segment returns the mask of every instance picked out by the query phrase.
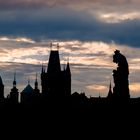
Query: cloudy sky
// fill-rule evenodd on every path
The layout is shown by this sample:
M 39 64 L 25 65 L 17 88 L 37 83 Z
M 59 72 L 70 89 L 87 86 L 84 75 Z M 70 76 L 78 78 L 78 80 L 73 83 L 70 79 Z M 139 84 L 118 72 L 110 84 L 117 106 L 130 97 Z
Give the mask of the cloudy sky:
M 106 96 L 108 91 L 108 87 L 111 80 L 113 87 L 112 70 L 116 68 L 116 66 L 112 61 L 112 56 L 115 49 L 118 49 L 126 56 L 129 63 L 130 73 L 129 77 L 131 97 L 140 97 L 140 38 L 140 1 L 136 0 L 73 0 L 69 1 L 65 0 L 7 0 L 0 0 L 0 75 L 2 76 L 5 87 L 6 96 L 9 93 L 12 86 L 13 76 L 15 70 L 17 74 L 17 86 L 21 92 L 26 85 L 29 77 L 32 86 L 34 86 L 34 82 L 36 71 L 38 74 L 39 84 L 40 82 L 40 72 L 42 63 L 47 67 L 50 49 L 49 45 L 52 40 L 55 49 L 56 44 L 60 43 L 60 54 L 62 69 L 67 62 L 68 58 L 70 62 L 72 74 L 72 91 L 85 92 L 87 96 Z

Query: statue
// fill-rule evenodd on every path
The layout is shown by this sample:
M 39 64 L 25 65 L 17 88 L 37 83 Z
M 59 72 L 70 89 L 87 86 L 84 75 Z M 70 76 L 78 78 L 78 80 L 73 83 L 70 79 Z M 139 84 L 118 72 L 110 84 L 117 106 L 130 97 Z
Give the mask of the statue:
M 130 97 L 129 92 L 129 80 L 128 82 L 129 71 L 128 64 L 125 56 L 121 54 L 119 50 L 116 50 L 114 53 L 113 58 L 113 62 L 117 64 L 118 64 L 118 66 L 116 70 L 113 70 L 113 75 L 114 81 L 115 87 L 114 85 L 113 92 L 114 98 L 125 99 L 131 98 Z

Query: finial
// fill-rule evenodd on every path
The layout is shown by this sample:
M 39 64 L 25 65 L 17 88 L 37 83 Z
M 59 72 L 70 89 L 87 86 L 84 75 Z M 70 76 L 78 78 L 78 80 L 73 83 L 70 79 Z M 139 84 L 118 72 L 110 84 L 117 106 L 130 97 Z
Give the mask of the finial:
M 30 78 L 28 78 L 28 85 L 30 85 Z
M 57 43 L 57 49 L 59 52 L 59 43 Z

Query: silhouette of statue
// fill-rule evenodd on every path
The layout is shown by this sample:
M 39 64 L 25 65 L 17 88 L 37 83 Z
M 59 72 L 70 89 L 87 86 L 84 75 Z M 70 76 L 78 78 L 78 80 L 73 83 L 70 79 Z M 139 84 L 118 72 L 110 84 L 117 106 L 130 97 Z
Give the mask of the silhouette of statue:
M 115 98 L 123 99 L 127 99 L 130 98 L 129 91 L 129 83 L 128 79 L 129 71 L 128 64 L 125 56 L 121 54 L 119 50 L 116 50 L 114 53 L 113 58 L 113 62 L 118 64 L 117 70 L 113 70 L 113 74 L 114 82 L 115 85 L 113 89 L 113 94 Z

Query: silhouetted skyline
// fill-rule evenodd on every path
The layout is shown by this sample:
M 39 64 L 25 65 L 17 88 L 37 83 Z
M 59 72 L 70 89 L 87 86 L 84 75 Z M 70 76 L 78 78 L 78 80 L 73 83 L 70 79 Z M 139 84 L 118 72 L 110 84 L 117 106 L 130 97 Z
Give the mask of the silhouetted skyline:
M 126 57 L 122 54 L 121 54 L 119 50 L 114 51 L 113 60 L 113 62 L 118 64 L 117 70 L 113 70 L 113 80 L 114 84 L 113 91 L 112 90 L 111 81 L 108 90 L 108 94 L 106 97 L 102 98 L 99 94 L 99 97 L 93 100 L 96 100 L 92 102 L 89 100 L 95 97 L 92 97 L 88 98 L 85 94 L 84 92 L 79 94 L 78 92 L 71 93 L 71 70 L 69 60 L 69 58 L 67 62 L 62 71 L 61 66 L 59 52 L 59 44 L 57 44 L 57 50 L 52 49 L 53 45 L 54 44 L 50 43 L 50 52 L 47 69 L 45 69 L 43 63 L 42 65 L 40 77 L 41 81 L 41 92 L 38 86 L 38 79 L 37 74 L 36 72 L 36 77 L 34 83 L 34 89 L 30 84 L 30 79 L 28 79 L 28 83 L 24 90 L 19 93 L 19 92 L 17 88 L 16 76 L 16 72 L 14 73 L 13 82 L 13 88 L 11 88 L 11 91 L 5 99 L 4 94 L 4 86 L 2 78 L 0 76 L 0 98 L 1 102 L 11 104 L 35 105 L 39 105 L 43 103 L 48 104 L 52 102 L 54 104 L 60 104 L 61 100 L 63 105 L 64 101 L 69 106 L 77 105 L 81 108 L 83 106 L 87 107 L 86 103 L 90 105 L 91 107 L 90 102 L 92 103 L 96 102 L 99 103 L 103 103 L 103 99 L 107 102 L 112 102 L 112 104 L 115 100 L 119 103 L 118 101 L 129 101 L 130 99 L 129 86 L 129 66 Z M 83 104 L 82 106 L 77 104 L 79 101 Z M 73 105 L 72 101 L 76 102 Z
M 72 76 L 72 91 L 85 92 L 89 96 L 94 96 L 98 97 L 99 95 L 105 97 L 108 90 L 108 81 L 114 82 L 113 81 L 111 73 L 115 66 L 112 63 L 112 53 L 117 49 L 121 51 L 126 56 L 129 63 L 130 72 L 129 79 L 131 97 L 140 97 L 140 80 L 139 76 L 140 74 L 139 61 L 140 56 L 139 51 L 140 42 L 139 38 L 140 34 L 139 30 L 140 28 L 140 19 L 139 0 L 131 0 L 131 2 L 123 1 L 111 1 L 95 0 L 80 1 L 78 0 L 72 1 L 54 0 L 39 0 L 35 1 L 19 0 L 21 1 L 14 0 L 9 1 L 0 1 L 0 8 L 1 12 L 0 17 L 0 72 L 4 81 L 6 93 L 9 93 L 11 89 L 14 71 L 17 70 L 17 85 L 20 91 L 22 91 L 27 83 L 29 76 L 31 85 L 33 86 L 36 73 L 40 74 L 40 67 L 42 64 L 47 65 L 50 48 L 49 43 L 51 42 L 60 43 L 60 53 L 62 68 L 66 63 L 68 55 L 71 64 Z M 36 72 L 32 72 L 34 68 Z M 41 81 L 38 81 L 40 86 Z

